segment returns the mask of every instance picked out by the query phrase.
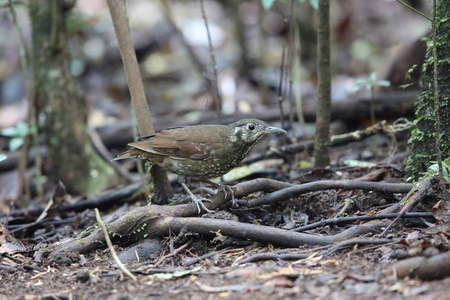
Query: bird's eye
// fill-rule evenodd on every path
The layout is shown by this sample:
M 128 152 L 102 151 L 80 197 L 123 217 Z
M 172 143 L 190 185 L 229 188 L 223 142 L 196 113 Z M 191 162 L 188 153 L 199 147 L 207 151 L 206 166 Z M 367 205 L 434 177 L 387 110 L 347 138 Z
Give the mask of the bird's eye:
M 247 126 L 247 129 L 251 131 L 253 131 L 255 129 L 255 125 L 253 123 L 249 123 Z

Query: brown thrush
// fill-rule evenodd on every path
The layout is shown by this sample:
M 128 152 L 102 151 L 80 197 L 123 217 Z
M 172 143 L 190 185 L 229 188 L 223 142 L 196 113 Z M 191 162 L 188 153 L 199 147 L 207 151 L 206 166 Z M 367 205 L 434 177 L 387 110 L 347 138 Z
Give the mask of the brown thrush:
M 262 121 L 257 119 L 244 119 L 227 125 L 204 125 L 168 128 L 154 135 L 142 137 L 141 141 L 128 144 L 132 149 L 118 155 L 114 160 L 129 158 L 136 158 L 147 160 L 153 164 L 157 164 L 167 171 L 178 175 L 178 181 L 196 204 L 200 213 L 202 208 L 208 212 L 212 212 L 186 187 L 186 177 L 191 177 L 202 181 L 223 175 L 228 172 L 244 159 L 250 150 L 264 135 L 271 134 L 287 133 L 282 128 L 270 127 Z

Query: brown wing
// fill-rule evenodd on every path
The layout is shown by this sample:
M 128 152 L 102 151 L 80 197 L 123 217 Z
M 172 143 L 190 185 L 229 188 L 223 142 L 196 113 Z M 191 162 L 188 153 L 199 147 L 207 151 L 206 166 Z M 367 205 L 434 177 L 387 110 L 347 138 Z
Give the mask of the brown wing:
M 211 157 L 211 152 L 220 148 L 223 146 L 224 139 L 226 136 L 224 128 L 226 126 L 216 125 L 209 125 L 205 126 L 192 126 L 180 128 L 166 129 L 146 140 L 129 144 L 128 145 L 147 152 L 165 156 L 169 156 L 176 159 L 194 159 L 203 160 Z

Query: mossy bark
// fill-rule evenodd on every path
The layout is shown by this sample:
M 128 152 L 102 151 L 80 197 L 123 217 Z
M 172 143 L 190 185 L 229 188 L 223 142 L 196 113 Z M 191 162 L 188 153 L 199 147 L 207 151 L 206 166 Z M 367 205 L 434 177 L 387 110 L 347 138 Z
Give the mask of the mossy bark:
M 75 1 L 43 0 L 41 1 L 30 1 L 29 9 L 32 26 L 32 61 L 37 112 L 44 116 L 44 123 L 40 129 L 44 134 L 46 144 L 48 148 L 48 159 L 46 163 L 48 177 L 52 180 L 59 179 L 63 181 L 70 192 L 91 195 L 118 183 L 122 179 L 113 168 L 97 153 L 92 145 L 86 124 L 86 108 L 75 80 L 70 71 L 70 56 L 69 51 L 66 18 Z
M 417 126 L 412 132 L 410 140 L 412 151 L 407 163 L 407 169 L 415 179 L 419 178 L 436 159 L 436 124 L 435 111 L 439 113 L 441 125 L 441 134 L 440 138 L 441 148 L 441 154 L 443 159 L 448 158 L 450 153 L 450 84 L 450 42 L 450 1 L 439 1 L 439 5 L 436 14 L 436 27 L 438 72 L 437 77 L 440 97 L 437 111 L 435 110 L 433 80 L 433 44 L 431 40 L 426 43 L 428 44 L 426 57 L 422 71 L 422 92 L 418 100 L 415 113 Z

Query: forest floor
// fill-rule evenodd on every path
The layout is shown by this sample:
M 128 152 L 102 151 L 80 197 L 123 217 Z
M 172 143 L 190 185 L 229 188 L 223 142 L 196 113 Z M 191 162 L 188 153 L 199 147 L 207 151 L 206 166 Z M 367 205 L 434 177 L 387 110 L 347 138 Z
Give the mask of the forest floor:
M 7 299 L 147 299 L 151 298 L 202 299 L 352 299 L 358 297 L 364 299 L 449 299 L 450 289 L 450 278 L 426 281 L 408 277 L 399 278 L 389 270 L 398 260 L 414 256 L 430 256 L 448 250 L 448 230 L 431 231 L 439 222 L 429 218 L 404 219 L 391 229 L 385 238 L 392 241 L 380 244 L 350 243 L 341 247 L 307 245 L 297 248 L 284 248 L 243 239 L 233 239 L 215 232 L 210 235 L 201 235 L 190 232 L 183 235 L 141 241 L 140 245 L 130 248 L 114 246 L 129 270 L 136 276 L 137 281 L 133 281 L 120 270 L 112 259 L 109 250 L 104 248 L 84 254 L 63 252 L 62 257 L 50 259 L 51 255 L 58 245 L 68 239 L 73 239 L 89 226 L 96 224 L 92 209 L 77 213 L 62 213 L 37 225 L 20 230 L 22 248 L 12 252 L 11 246 L 21 244 L 3 231 L 0 235 L 3 242 L 0 264 L 0 300 Z M 225 206 L 217 209 L 217 215 L 225 215 L 243 222 L 289 229 L 331 218 L 345 210 L 341 216 L 356 216 L 369 215 L 398 202 L 404 195 L 365 191 L 325 189 L 321 191 L 310 192 L 273 205 L 265 205 L 255 208 L 233 208 Z M 335 176 L 334 180 L 367 178 L 374 174 L 372 180 L 380 180 L 380 173 L 385 182 L 405 182 L 404 173 L 395 162 L 381 166 L 342 168 L 329 171 L 327 176 Z M 325 225 L 305 231 L 312 235 L 328 236 L 342 232 L 354 224 L 361 225 L 365 221 L 347 224 Z M 103 213 L 120 214 L 144 203 L 129 203 L 122 205 L 112 206 Z M 355 144 L 364 149 L 364 143 L 360 142 L 333 149 L 334 156 L 349 152 L 349 146 L 356 152 Z M 358 237 L 362 240 L 378 237 L 377 232 Z M 302 180 L 308 181 L 314 172 L 302 174 Z M 256 197 L 253 193 L 246 200 Z M 16 216 L 16 225 L 21 222 Z
M 84 241 L 83 233 L 91 233 L 96 221 L 93 208 L 98 206 L 108 227 L 114 216 L 122 216 L 148 204 L 137 184 L 106 192 L 106 196 L 72 198 L 68 195 L 59 195 L 61 202 L 52 206 L 45 217 L 37 221 L 56 187 L 46 188 L 46 197 L 20 200 L 17 165 L 19 151 L 10 151 L 0 166 L 0 238 L 0 299 L 264 299 L 450 299 L 450 278 L 425 280 L 413 275 L 401 276 L 393 266 L 414 257 L 435 257 L 449 252 L 450 212 L 436 214 L 432 208 L 439 200 L 439 187 L 429 191 L 413 212 L 427 213 L 427 217 L 402 218 L 376 243 L 392 219 L 362 220 L 318 225 L 301 232 L 320 240 L 372 225 L 372 230 L 335 243 L 316 245 L 307 242 L 298 248 L 280 246 L 287 243 L 281 238 L 264 243 L 261 239 L 225 236 L 220 230 L 211 230 L 209 235 L 187 230 L 144 240 L 126 246 L 113 243 L 121 260 L 138 280 L 134 281 L 118 268 L 106 246 L 81 254 L 77 251 L 61 251 L 66 243 Z M 255 168 L 247 168 L 245 177 L 230 180 L 237 185 L 259 178 L 268 178 L 295 185 L 320 183 L 319 187 L 281 199 L 272 196 L 272 203 L 251 206 L 245 204 L 275 193 L 258 191 L 237 198 L 241 207 L 233 208 L 228 203 L 217 206 L 215 215 L 184 214 L 190 220 L 225 220 L 286 231 L 335 218 L 372 216 L 392 207 L 406 198 L 407 193 L 371 189 L 370 184 L 397 184 L 406 182 L 405 162 L 409 154 L 406 133 L 396 133 L 397 141 L 393 140 L 392 132 L 331 148 L 331 169 L 312 170 L 311 155 L 304 150 L 276 159 L 259 161 Z M 333 10 L 335 40 L 333 58 L 335 76 L 333 84 L 332 131 L 341 134 L 369 123 L 369 90 L 355 91 L 355 82 L 372 74 L 391 82 L 391 88 L 379 91 L 395 91 L 400 85 L 418 81 L 413 79 L 404 82 L 406 72 L 413 69 L 420 70 L 425 50 L 421 42 L 431 24 L 424 18 L 410 15 L 410 11 L 389 1 L 354 1 L 336 1 Z M 296 108 L 286 101 L 280 105 L 279 89 L 293 86 L 290 77 L 279 74 L 295 63 L 284 59 L 288 32 L 295 32 L 289 24 L 291 5 L 280 1 L 272 11 L 261 13 L 259 1 L 205 1 L 206 10 L 212 29 L 218 33 L 214 42 L 217 52 L 220 86 L 228 101 L 223 123 L 245 117 L 259 118 L 275 126 L 280 119 L 280 107 L 286 112 L 293 112 Z M 157 131 L 167 127 L 218 122 L 210 82 L 209 41 L 196 39 L 186 43 L 181 36 L 196 37 L 204 21 L 197 1 L 169 1 L 180 30 L 176 30 L 157 1 L 128 1 L 133 34 Z M 69 48 L 75 54 L 74 66 L 89 108 L 89 123 L 111 155 L 117 155 L 134 138 L 130 120 L 129 94 L 118 49 L 110 44 L 115 40 L 114 30 L 104 1 L 77 1 L 78 11 L 73 20 L 78 34 Z M 0 61 L 5 67 L 0 68 L 1 87 L 0 128 L 10 128 L 26 117 L 25 90 L 17 82 L 27 85 L 21 74 L 17 30 L 4 9 L 0 11 L 0 44 L 5 46 Z M 317 99 L 315 45 L 315 15 L 311 7 L 303 7 L 298 17 L 302 22 L 302 78 L 302 105 L 309 132 L 313 133 Z M 417 98 L 417 86 L 410 86 L 411 95 L 402 91 L 387 96 L 377 92 L 375 117 L 391 122 L 399 118 L 413 119 L 413 104 Z M 331 182 L 361 182 L 370 188 L 330 188 Z M 187 47 L 192 42 L 204 67 L 197 71 Z M 252 58 L 248 78 L 237 76 L 245 58 Z M 32 32 L 24 5 L 19 16 L 25 32 Z M 252 154 L 264 155 L 269 147 L 264 140 L 253 149 Z M 131 179 L 136 163 L 130 160 L 121 165 Z M 186 194 L 176 182 L 173 187 L 178 199 Z M 434 268 L 430 273 L 447 273 L 450 267 Z M 1 138 L 0 149 L 8 149 L 9 138 Z M 246 39 L 241 42 L 234 32 L 235 24 Z M 424 1 L 422 11 L 431 11 L 431 4 Z M 288 131 L 300 141 L 303 137 L 295 134 L 295 126 Z M 32 165 L 25 173 L 33 177 Z M 264 33 L 256 23 L 264 24 Z
M 137 281 L 130 280 L 112 264 L 106 253 L 86 257 L 87 261 L 82 267 L 78 265 L 67 267 L 54 267 L 42 265 L 33 271 L 18 270 L 11 274 L 2 276 L 1 293 L 0 299 L 149 299 L 153 298 L 194 299 L 218 298 L 232 299 L 353 299 L 357 297 L 361 299 L 447 299 L 450 291 L 450 277 L 444 280 L 425 282 L 415 279 L 399 279 L 383 276 L 381 272 L 393 262 L 383 259 L 385 248 L 367 250 L 355 250 L 345 253 L 337 253 L 325 259 L 309 259 L 292 262 L 278 262 L 274 261 L 251 263 L 239 266 L 232 266 L 233 261 L 242 254 L 233 253 L 216 256 L 195 266 L 188 268 L 175 267 L 168 261 L 157 270 L 162 273 L 149 275 L 137 272 Z M 252 250 L 241 249 L 241 252 L 261 251 L 268 252 L 265 246 L 253 246 Z M 137 270 L 148 263 L 144 262 L 130 265 L 129 270 Z M 189 254 L 185 253 L 176 255 L 175 261 L 185 260 Z

